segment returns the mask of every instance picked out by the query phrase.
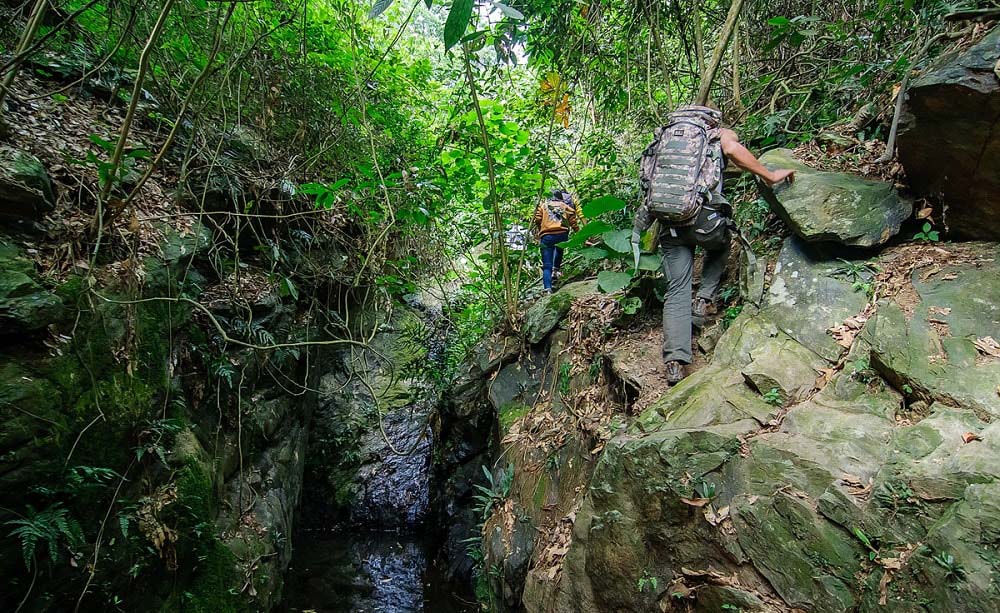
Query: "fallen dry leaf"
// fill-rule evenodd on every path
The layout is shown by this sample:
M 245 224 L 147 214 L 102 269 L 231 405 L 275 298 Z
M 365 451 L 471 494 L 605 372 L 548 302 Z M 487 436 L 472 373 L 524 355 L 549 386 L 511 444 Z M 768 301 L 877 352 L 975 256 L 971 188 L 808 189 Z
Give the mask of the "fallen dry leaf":
M 979 351 L 985 355 L 993 357 L 1000 358 L 1000 344 L 991 336 L 985 336 L 987 337 L 979 338 L 973 342 L 974 344 Z
M 879 563 L 885 568 L 889 570 L 899 570 L 902 566 L 902 560 L 899 558 L 879 558 Z
M 965 432 L 962 436 L 963 443 L 967 444 L 973 441 L 981 441 L 982 439 L 978 434 L 971 432 Z
M 691 499 L 683 497 L 679 499 L 685 504 L 698 508 L 703 507 L 709 503 L 711 499 L 705 498 L 695 498 Z
M 817 389 L 822 389 L 830 382 L 837 371 L 832 368 L 822 368 L 817 371 L 819 374 L 815 381 L 814 387 Z
M 916 214 L 916 218 L 920 220 L 928 218 L 931 215 L 933 211 L 932 207 L 926 207 L 919 210 Z

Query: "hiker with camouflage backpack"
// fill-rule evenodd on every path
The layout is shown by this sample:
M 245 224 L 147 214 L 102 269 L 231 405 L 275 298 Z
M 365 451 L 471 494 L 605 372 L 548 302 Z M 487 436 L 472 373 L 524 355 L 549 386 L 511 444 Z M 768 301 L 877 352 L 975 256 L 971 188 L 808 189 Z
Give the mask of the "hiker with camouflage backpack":
M 574 231 L 578 229 L 578 220 L 576 208 L 571 195 L 567 192 L 559 189 L 553 189 L 551 198 L 541 201 L 536 208 L 532 225 L 536 227 L 540 244 L 543 269 L 543 285 L 545 292 L 552 293 L 553 283 L 553 276 L 559 272 L 564 250 L 556 245 L 568 240 L 570 228 Z
M 728 161 L 772 184 L 793 180 L 795 171 L 787 169 L 768 170 L 742 145 L 734 132 L 721 126 L 721 112 L 702 106 L 682 106 L 669 116 L 669 124 L 654 131 L 654 141 L 645 149 L 640 162 L 640 178 L 644 194 L 643 200 L 635 216 L 631 241 L 636 270 L 638 266 L 641 234 L 655 221 L 659 221 L 659 242 L 667 285 L 663 313 L 664 335 L 662 353 L 666 366 L 666 379 L 671 385 L 682 380 L 692 359 L 692 322 L 701 327 L 706 315 L 714 313 L 714 297 L 723 277 L 730 250 L 731 207 L 723 195 L 722 171 Z M 691 302 L 693 264 L 695 246 L 701 246 L 705 252 L 700 289 Z

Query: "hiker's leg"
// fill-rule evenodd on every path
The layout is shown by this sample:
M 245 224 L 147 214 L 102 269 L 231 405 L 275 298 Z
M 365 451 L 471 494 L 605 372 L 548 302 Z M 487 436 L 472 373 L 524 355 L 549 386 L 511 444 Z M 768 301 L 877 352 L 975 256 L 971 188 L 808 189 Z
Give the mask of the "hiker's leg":
M 706 249 L 703 262 L 701 282 L 697 297 L 713 302 L 724 275 L 730 254 L 729 232 L 725 232 L 725 241 L 721 241 L 718 249 Z
M 692 331 L 691 306 L 693 256 L 694 248 L 688 245 L 662 245 L 661 250 L 663 257 L 664 274 L 667 284 L 663 313 L 663 358 L 665 362 L 675 360 L 689 365 L 692 359 L 691 348 L 691 335 Z
M 552 276 L 555 254 L 555 249 L 549 235 L 541 237 L 540 241 L 541 245 L 541 252 L 543 271 L 543 288 L 547 290 L 552 290 Z

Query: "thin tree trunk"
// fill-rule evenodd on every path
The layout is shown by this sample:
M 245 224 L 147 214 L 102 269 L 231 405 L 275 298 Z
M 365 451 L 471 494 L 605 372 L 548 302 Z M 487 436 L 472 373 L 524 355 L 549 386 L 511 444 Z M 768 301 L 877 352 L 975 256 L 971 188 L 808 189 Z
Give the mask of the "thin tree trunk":
M 703 35 L 701 23 L 700 8 L 700 0 L 694 0 L 694 4 L 692 12 L 693 27 L 696 61 L 696 69 L 699 76 L 704 75 L 704 56 Z
M 739 33 L 739 26 L 737 22 L 733 35 L 732 71 L 733 75 L 732 87 L 733 91 L 734 104 L 737 114 L 741 114 L 743 110 L 741 96 L 740 67 L 741 63 L 740 48 L 741 41 Z
M 0 112 L 4 107 L 6 96 L 24 58 L 24 53 L 29 47 L 42 21 L 47 5 L 49 0 L 37 0 L 31 12 L 24 30 L 15 50 L 14 57 L 0 86 Z
M 696 104 L 703 105 L 707 103 L 709 96 L 711 85 L 720 64 L 723 55 L 733 34 L 738 16 L 745 0 L 733 0 L 725 23 L 707 69 L 701 76 L 701 82 L 696 99 Z
M 115 179 L 118 173 L 137 105 L 141 95 L 143 82 L 148 68 L 149 58 L 154 48 L 175 0 L 165 0 L 163 7 L 140 55 L 138 67 L 130 101 L 117 142 L 110 161 L 110 168 L 97 202 L 96 230 L 97 234 L 93 254 L 95 258 L 100 247 L 102 231 L 105 222 L 104 214 Z

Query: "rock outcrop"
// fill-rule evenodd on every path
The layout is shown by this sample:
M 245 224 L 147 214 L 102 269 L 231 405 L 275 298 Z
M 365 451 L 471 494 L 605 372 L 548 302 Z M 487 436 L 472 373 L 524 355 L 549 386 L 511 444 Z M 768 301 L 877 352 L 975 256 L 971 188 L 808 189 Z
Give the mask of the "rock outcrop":
M 0 223 L 21 227 L 30 228 L 46 214 L 55 208 L 55 195 L 52 183 L 45 168 L 37 158 L 29 153 L 8 147 L 0 147 Z
M 1000 149 L 1000 76 L 996 71 L 1000 56 L 1000 28 L 994 28 L 985 38 L 967 50 L 941 57 L 925 70 L 909 88 L 899 131 L 898 153 L 914 191 L 933 198 L 941 197 L 946 207 L 943 218 L 947 228 L 955 235 L 968 238 L 992 240 L 1000 239 Z
M 790 185 L 783 185 L 773 188 L 761 184 L 761 192 L 773 209 L 799 237 L 809 242 L 829 242 L 854 247 L 875 247 L 885 243 L 899 232 L 900 226 L 912 213 L 912 203 L 899 195 L 892 184 L 880 181 L 867 180 L 847 173 L 827 172 L 812 169 L 794 158 L 790 149 L 775 149 L 760 157 L 762 163 L 771 168 L 791 168 L 796 170 L 795 181 Z
M 575 405 L 570 422 L 559 424 L 564 399 L 587 387 L 587 377 L 548 384 L 530 409 L 511 399 L 509 420 L 498 410 L 515 476 L 509 498 L 484 527 L 487 562 L 503 568 L 494 586 L 500 604 L 533 612 L 716 611 L 725 606 L 758 611 L 997 610 L 1000 604 L 995 586 L 1000 579 L 1000 466 L 994 461 L 1000 451 L 1000 348 L 993 339 L 1000 335 L 1000 254 L 991 243 L 937 246 L 903 245 L 881 254 L 872 264 L 897 276 L 883 279 L 884 296 L 874 304 L 841 263 L 822 260 L 794 237 L 783 245 L 761 308 L 747 306 L 717 342 L 711 361 L 657 400 L 605 447 L 580 429 L 582 405 Z M 572 330 L 552 332 L 545 342 L 551 356 L 568 356 L 564 342 Z M 534 374 L 559 379 L 561 357 L 554 357 Z
M 999 335 L 1000 255 L 993 244 L 954 245 L 937 261 L 925 260 L 909 271 L 896 293 L 869 309 L 865 295 L 824 262 L 812 260 L 804 247 L 792 239 L 784 246 L 763 308 L 744 312 L 720 339 L 712 362 L 672 389 L 640 417 L 627 434 L 611 439 L 597 464 L 572 529 L 572 538 L 559 574 L 528 573 L 524 602 L 527 611 L 664 611 L 687 606 L 706 612 L 727 604 L 747 610 L 869 611 L 880 610 L 993 610 L 1000 608 L 998 551 L 1000 475 L 1000 430 L 995 423 L 1000 409 L 1000 358 L 990 340 Z M 853 316 L 851 336 L 837 344 L 827 331 Z M 909 246 L 883 255 L 884 266 L 904 267 Z

